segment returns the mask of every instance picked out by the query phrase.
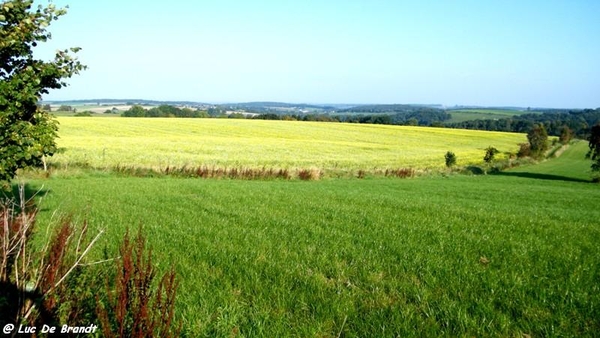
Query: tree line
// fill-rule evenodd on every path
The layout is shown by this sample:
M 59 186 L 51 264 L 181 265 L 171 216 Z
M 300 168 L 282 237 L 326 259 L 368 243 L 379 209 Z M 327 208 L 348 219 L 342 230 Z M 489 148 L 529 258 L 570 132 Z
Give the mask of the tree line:
M 179 108 L 174 106 L 168 105 L 162 105 L 148 109 L 144 109 L 141 105 L 134 105 L 129 109 L 121 114 L 124 117 L 168 117 L 191 118 L 206 118 L 211 117 L 209 111 L 196 109 L 196 110 L 188 108 Z M 222 114 L 219 110 L 218 115 Z
M 442 123 L 450 119 L 451 115 L 443 110 L 427 108 L 418 108 L 411 111 L 395 113 L 396 114 L 371 114 L 367 115 L 357 114 L 287 114 L 265 113 L 254 115 L 246 115 L 239 113 L 226 114 L 226 111 L 220 108 L 210 108 L 207 110 L 184 108 L 180 108 L 169 105 L 162 105 L 148 109 L 144 109 L 141 105 L 135 105 L 121 114 L 124 117 L 170 117 L 193 118 L 243 118 L 267 120 L 284 120 L 301 121 L 334 122 L 377 124 L 397 125 L 442 126 Z
M 543 124 L 549 135 L 558 136 L 562 133 L 565 127 L 569 128 L 575 137 L 585 138 L 589 135 L 591 126 L 600 123 L 600 108 L 596 109 L 572 110 L 550 110 L 540 113 L 530 113 L 512 117 L 493 120 L 474 120 L 447 124 L 446 126 L 452 128 L 512 132 L 526 133 L 536 125 Z
M 423 108 L 414 111 L 391 114 L 338 114 L 334 115 L 330 114 L 307 114 L 297 115 L 299 114 L 287 115 L 270 113 L 257 115 L 253 119 L 274 120 L 316 121 L 319 122 L 336 122 L 370 124 L 399 125 L 428 126 L 443 126 L 443 122 L 451 119 L 451 115 L 443 110 Z

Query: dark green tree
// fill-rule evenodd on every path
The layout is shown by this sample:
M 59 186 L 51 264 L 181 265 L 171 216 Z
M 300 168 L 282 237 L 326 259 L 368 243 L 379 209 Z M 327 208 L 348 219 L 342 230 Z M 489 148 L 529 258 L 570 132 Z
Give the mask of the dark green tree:
M 52 4 L 32 10 L 33 0 L 9 0 L 0 2 L 0 181 L 5 186 L 15 176 L 18 169 L 41 165 L 43 157 L 52 155 L 56 150 L 55 140 L 57 129 L 57 124 L 48 113 L 39 108 L 38 104 L 42 95 L 48 93 L 48 89 L 59 89 L 66 86 L 65 79 L 77 74 L 85 68 L 72 54 L 78 52 L 78 48 L 58 51 L 52 61 L 36 60 L 33 55 L 33 49 L 38 43 L 47 41 L 51 37 L 46 28 L 55 20 L 66 13 L 66 9 L 58 9 Z
M 68 105 L 61 105 L 58 109 L 58 111 L 70 112 L 74 110 L 72 106 Z
M 445 163 L 448 168 L 449 168 L 456 164 L 457 158 L 455 154 L 453 152 L 449 151 L 445 154 Z
M 600 172 L 600 124 L 591 127 L 591 134 L 589 138 L 589 147 L 590 149 L 586 156 L 587 158 L 591 158 L 592 161 L 594 161 L 591 167 L 594 172 Z
M 141 106 L 139 105 L 133 105 L 131 108 L 121 114 L 124 117 L 145 117 L 147 113 L 145 109 Z
M 501 153 L 497 149 L 491 146 L 487 147 L 489 148 L 486 148 L 486 152 L 484 157 L 484 161 L 487 163 L 491 163 L 493 161 L 496 154 Z
M 528 133 L 527 136 L 530 146 L 531 156 L 537 159 L 541 158 L 548 149 L 548 135 L 546 130 L 543 124 L 535 124 L 532 128 Z

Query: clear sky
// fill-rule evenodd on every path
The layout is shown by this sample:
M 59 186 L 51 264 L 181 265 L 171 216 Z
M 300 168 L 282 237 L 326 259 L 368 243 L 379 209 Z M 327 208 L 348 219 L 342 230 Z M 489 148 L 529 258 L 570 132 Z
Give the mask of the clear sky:
M 51 24 L 52 40 L 38 47 L 37 56 L 48 59 L 58 48 L 83 47 L 78 58 L 90 68 L 69 81 L 70 86 L 45 96 L 45 100 L 116 98 L 218 102 L 279 101 L 302 103 L 433 103 L 449 105 L 466 105 L 583 108 L 600 108 L 600 0 L 491 1 L 309 0 L 295 1 L 178 0 L 162 1 L 122 0 L 85 1 L 81 0 L 54 0 L 57 6 L 69 6 L 68 14 Z

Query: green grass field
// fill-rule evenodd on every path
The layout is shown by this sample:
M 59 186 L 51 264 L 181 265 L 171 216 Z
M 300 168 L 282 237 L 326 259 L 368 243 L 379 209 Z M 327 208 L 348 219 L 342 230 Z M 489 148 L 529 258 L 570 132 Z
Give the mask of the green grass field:
M 508 118 L 517 115 L 525 114 L 525 111 L 512 110 L 492 109 L 462 109 L 458 110 L 451 110 L 447 111 L 452 115 L 452 118 L 445 123 L 455 123 L 473 120 L 496 119 Z
M 591 161 L 584 158 L 589 149 L 587 141 L 577 141 L 562 153 L 559 160 L 549 160 L 535 165 L 531 165 L 512 169 L 504 174 L 527 176 L 534 178 L 540 178 L 562 180 L 585 181 L 589 181 L 592 174 L 591 169 Z
M 63 167 L 83 164 L 97 168 L 113 167 L 117 165 L 156 168 L 191 166 L 244 167 L 305 168 L 315 167 L 327 171 L 362 169 L 367 170 L 404 167 L 423 168 L 439 168 L 444 166 L 444 154 L 450 150 L 457 154 L 459 165 L 482 162 L 485 147 L 493 146 L 503 152 L 516 152 L 518 143 L 527 141 L 524 134 L 472 131 L 453 129 L 308 122 L 240 120 L 224 119 L 154 119 L 107 117 L 103 119 L 63 117 L 58 119 L 60 126 L 58 145 L 66 151 L 52 157 L 49 162 L 58 167 Z
M 181 282 L 176 316 L 184 322 L 184 335 L 192 337 L 277 337 L 296 336 L 343 337 L 533 336 L 593 336 L 600 332 L 600 212 L 596 206 L 600 198 L 599 185 L 583 182 L 580 171 L 587 163 L 580 156 L 586 145 L 581 142 L 569 148 L 562 156 L 535 166 L 518 168 L 501 175 L 426 177 L 405 180 L 384 178 L 358 179 L 326 179 L 314 182 L 274 180 L 260 181 L 120 177 L 101 172 L 30 181 L 31 186 L 49 191 L 42 203 L 41 224 L 48 222 L 55 210 L 87 219 L 93 228 L 107 231 L 93 255 L 101 256 L 103 245 L 113 252 L 126 227 L 134 229 L 141 224 L 148 235 L 158 268 L 163 271 L 174 264 Z M 308 127 L 318 141 L 328 129 L 340 143 L 344 135 L 350 148 L 355 130 L 341 125 L 290 124 L 302 130 L 288 141 L 307 142 L 303 133 Z M 151 126 L 137 120 L 110 138 L 116 131 L 97 129 L 98 139 L 120 144 L 119 136 L 130 141 Z M 229 125 L 230 130 L 214 121 L 210 140 L 245 138 L 248 126 Z M 252 124 L 257 132 L 289 134 L 289 124 Z M 73 125 L 68 138 L 94 140 L 89 132 Z M 397 128 L 375 128 L 382 137 L 397 138 Z M 177 139 L 185 137 L 174 130 L 172 136 L 162 138 Z M 430 129 L 415 129 L 422 134 Z M 367 145 L 367 139 L 356 142 Z

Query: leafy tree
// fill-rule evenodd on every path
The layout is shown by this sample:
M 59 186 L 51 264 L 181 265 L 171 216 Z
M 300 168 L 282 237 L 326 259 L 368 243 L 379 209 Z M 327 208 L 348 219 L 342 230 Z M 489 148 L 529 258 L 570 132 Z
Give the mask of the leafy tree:
M 559 142 L 564 145 L 570 142 L 573 137 L 573 133 L 571 129 L 567 126 L 563 126 L 559 137 Z
M 487 163 L 491 163 L 493 161 L 496 154 L 500 153 L 498 149 L 495 148 L 490 146 L 491 147 L 486 148 L 486 153 L 484 157 L 484 161 Z
M 449 168 L 456 164 L 457 158 L 455 154 L 453 152 L 449 151 L 445 154 L 445 163 L 448 168 Z
M 591 128 L 591 134 L 589 140 L 589 147 L 590 149 L 586 156 L 587 158 L 591 158 L 593 162 L 594 161 L 591 167 L 594 172 L 600 172 L 600 123 Z
M 18 169 L 41 165 L 43 157 L 52 155 L 57 149 L 55 142 L 57 124 L 48 113 L 39 108 L 38 104 L 42 95 L 48 93 L 48 89 L 60 89 L 67 84 L 62 80 L 76 74 L 86 68 L 71 54 L 78 52 L 78 48 L 58 51 L 52 61 L 35 60 L 32 49 L 40 42 L 45 42 L 51 37 L 46 28 L 55 20 L 66 13 L 66 9 L 58 9 L 52 4 L 32 10 L 33 0 L 9 0 L 0 2 L 0 181 L 5 185 L 15 176 Z
M 133 105 L 131 108 L 124 112 L 123 112 L 122 116 L 127 117 L 145 117 L 146 115 L 146 111 L 142 106 L 138 105 Z
M 527 136 L 530 146 L 531 156 L 535 158 L 541 158 L 546 150 L 548 150 L 548 135 L 546 130 L 543 124 L 535 124 L 532 128 L 528 133 Z
M 72 106 L 68 105 L 61 105 L 58 109 L 58 111 L 62 111 L 69 112 L 74 110 Z

